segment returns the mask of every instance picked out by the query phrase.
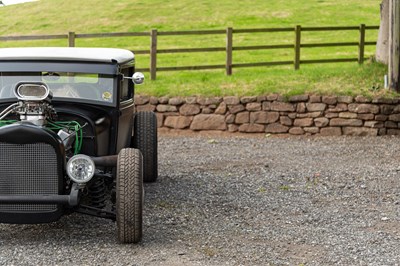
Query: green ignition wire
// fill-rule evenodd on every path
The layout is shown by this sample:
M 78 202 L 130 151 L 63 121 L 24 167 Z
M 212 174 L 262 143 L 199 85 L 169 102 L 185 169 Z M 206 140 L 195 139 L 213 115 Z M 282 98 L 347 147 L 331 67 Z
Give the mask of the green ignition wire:
M 13 124 L 14 123 L 18 121 L 16 120 L 0 120 L 0 127 L 7 125 Z
M 75 132 L 75 134 L 74 155 L 79 154 L 80 151 L 82 147 L 83 139 L 83 133 L 82 128 L 85 126 L 81 126 L 77 121 L 50 121 L 48 120 L 47 128 L 54 131 L 62 130 L 66 130 Z M 12 124 L 18 122 L 17 120 L 0 120 L 0 127 Z
M 83 126 L 82 126 L 76 121 L 46 121 L 48 122 L 48 126 L 47 127 L 52 130 L 57 130 L 66 129 L 69 131 L 71 131 L 75 132 L 75 134 L 74 155 L 79 154 L 80 151 L 82 147 L 83 139 L 83 132 L 82 130 Z

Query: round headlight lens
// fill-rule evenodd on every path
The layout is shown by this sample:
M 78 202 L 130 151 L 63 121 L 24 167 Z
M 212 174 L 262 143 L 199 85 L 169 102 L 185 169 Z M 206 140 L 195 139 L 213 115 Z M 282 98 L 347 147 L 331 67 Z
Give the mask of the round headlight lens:
M 92 159 L 88 156 L 81 154 L 73 156 L 68 162 L 67 165 L 67 173 L 70 178 L 75 182 L 80 183 L 85 183 L 91 180 L 95 172 L 95 165 Z

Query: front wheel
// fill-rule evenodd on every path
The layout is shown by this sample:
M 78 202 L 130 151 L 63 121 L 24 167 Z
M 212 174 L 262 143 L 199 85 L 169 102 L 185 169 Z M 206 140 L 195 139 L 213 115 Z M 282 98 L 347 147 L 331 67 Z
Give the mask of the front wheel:
M 125 148 L 127 149 L 122 149 L 118 155 L 116 185 L 116 216 L 118 239 L 121 243 L 138 243 L 142 237 L 142 219 L 144 198 L 143 181 L 143 165 L 141 152 L 137 149 Z

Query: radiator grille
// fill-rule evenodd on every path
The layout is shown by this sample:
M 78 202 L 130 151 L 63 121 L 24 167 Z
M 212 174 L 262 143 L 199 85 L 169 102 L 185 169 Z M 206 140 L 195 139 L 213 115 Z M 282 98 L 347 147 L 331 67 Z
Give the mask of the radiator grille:
M 58 194 L 58 178 L 57 155 L 55 149 L 50 145 L 45 143 L 23 144 L 0 143 L 0 195 L 45 195 Z M 34 204 L 0 204 L 0 212 L 43 212 L 56 211 L 57 205 Z

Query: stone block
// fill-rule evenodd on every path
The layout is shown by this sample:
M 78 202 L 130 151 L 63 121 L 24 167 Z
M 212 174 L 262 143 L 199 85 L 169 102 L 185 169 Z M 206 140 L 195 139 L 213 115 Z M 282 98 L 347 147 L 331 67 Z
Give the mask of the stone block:
M 230 113 L 234 114 L 245 110 L 245 108 L 242 104 L 238 104 L 236 105 L 228 105 L 228 110 L 229 108 Z
M 387 134 L 387 129 L 385 128 L 379 128 L 378 131 L 378 136 L 383 136 Z
M 347 112 L 343 112 L 339 113 L 339 118 L 357 118 L 357 113 Z
M 306 104 L 303 102 L 297 104 L 296 112 L 299 113 L 305 113 L 306 111 Z
M 262 96 L 258 96 L 257 98 L 257 102 L 260 102 L 261 103 L 267 100 L 267 96 L 263 95 Z
M 328 126 L 329 122 L 329 119 L 324 117 L 319 117 L 321 118 L 315 118 L 314 121 L 315 126 L 320 127 L 324 127 Z
M 178 110 L 176 106 L 169 105 L 163 104 L 158 104 L 156 108 L 157 112 L 163 113 L 164 112 L 176 112 Z
M 223 98 L 221 97 L 198 97 L 197 99 L 197 103 L 204 106 L 211 105 L 216 105 L 220 104 L 223 100 Z
M 227 127 L 225 122 L 225 118 L 223 115 L 209 114 L 199 114 L 194 117 L 194 118 L 191 124 L 190 129 L 193 130 L 226 130 Z
M 307 103 L 306 106 L 307 110 L 310 112 L 323 111 L 325 110 L 327 105 L 324 103 Z
M 282 125 L 279 123 L 271 123 L 273 124 L 268 124 L 265 129 L 265 132 L 268 133 L 287 133 L 289 129 L 289 127 Z
M 150 97 L 151 96 L 141 95 L 135 95 L 134 97 L 134 101 L 136 105 L 144 105 L 148 103 L 149 103 Z
M 203 107 L 201 111 L 202 114 L 212 114 L 213 112 L 213 111 L 211 108 L 207 107 Z
M 395 106 L 393 105 L 381 105 L 380 108 L 380 113 L 385 115 L 389 115 L 393 113 L 395 112 L 393 112 L 395 108 Z
M 183 104 L 185 102 L 183 98 L 179 97 L 172 97 L 174 98 L 170 98 L 168 102 L 169 105 L 172 105 L 177 106 Z
M 325 112 L 325 117 L 328 118 L 336 118 L 340 116 L 338 115 L 340 114 L 336 113 L 327 112 L 326 114 Z
M 343 135 L 358 136 L 377 136 L 378 134 L 378 129 L 376 128 L 355 127 L 354 127 L 342 127 Z
M 262 110 L 266 111 L 270 111 L 271 109 L 271 102 L 268 102 L 266 101 L 262 103 Z
M 394 114 L 390 115 L 388 119 L 391 121 L 400 122 L 400 114 Z
M 289 97 L 289 102 L 307 102 L 309 99 L 309 95 L 297 95 Z
M 355 102 L 360 103 L 370 103 L 371 101 L 372 100 L 364 96 L 359 96 L 361 95 L 355 97 Z
M 161 104 L 168 104 L 169 100 L 169 97 L 165 96 L 164 96 L 162 98 L 161 96 L 158 100 L 160 105 Z
M 378 114 L 379 112 L 380 111 L 379 106 L 371 104 L 358 104 L 354 103 L 348 105 L 348 109 L 350 112 L 361 113 L 367 113 Z
M 367 121 L 364 123 L 364 127 L 379 128 L 383 128 L 384 126 L 384 122 L 380 121 Z
M 233 114 L 228 114 L 227 116 L 226 114 L 225 121 L 227 124 L 233 124 L 235 120 L 235 117 L 237 117 Z
M 302 135 L 306 132 L 300 127 L 294 127 L 289 129 L 289 134 L 294 135 Z
M 400 129 L 388 129 L 387 131 L 387 135 L 400 135 Z
M 265 132 L 265 127 L 264 125 L 256 124 L 243 124 L 239 126 L 239 132 L 252 133 L 261 133 Z
M 386 121 L 385 123 L 385 127 L 388 128 L 398 128 L 398 124 L 392 121 Z
M 201 112 L 200 107 L 198 104 L 183 104 L 179 109 L 180 114 L 187 116 L 196 115 L 200 113 Z
M 276 101 L 271 103 L 271 110 L 273 111 L 290 112 L 294 112 L 295 110 L 295 106 L 293 104 L 284 102 L 278 102 Z
M 299 118 L 316 118 L 322 116 L 323 112 L 310 112 L 308 113 L 297 113 L 296 117 Z
M 342 134 L 342 129 L 339 127 L 324 127 L 326 128 L 321 128 L 320 130 L 320 134 L 323 136 L 341 136 Z
M 155 116 L 156 114 L 157 122 L 157 127 L 159 128 L 163 127 L 164 117 L 165 116 L 161 113 L 156 113 Z
M 299 127 L 308 127 L 313 125 L 313 119 L 311 118 L 302 118 L 300 119 L 295 119 L 294 122 L 294 126 Z
M 393 104 L 397 103 L 395 101 L 395 99 L 384 98 L 378 97 L 380 98 L 376 98 L 372 99 L 372 103 L 383 104 Z
M 233 124 L 229 124 L 227 129 L 229 133 L 230 132 L 234 133 L 232 132 L 237 132 L 239 127 L 238 125 Z
M 189 97 L 187 97 L 185 98 L 185 102 L 188 104 L 196 104 L 197 102 L 197 97 L 193 96 Z
M 261 111 L 259 112 L 251 112 L 250 115 L 250 123 L 264 124 L 268 124 L 276 122 L 279 120 L 279 113 L 277 112 L 265 112 Z
M 367 113 L 363 114 L 357 114 L 357 118 L 359 119 L 366 120 L 373 120 L 375 116 L 373 116 L 375 115 L 370 113 Z
M 246 106 L 246 110 L 251 111 L 261 111 L 261 103 L 255 102 L 249 102 L 251 103 L 247 103 Z
M 320 132 L 320 128 L 318 127 L 304 127 L 303 130 L 307 133 L 316 134 Z
M 149 103 L 152 105 L 156 105 L 160 102 L 158 102 L 158 98 L 154 96 L 151 96 L 149 100 Z
M 179 112 L 165 112 L 163 113 L 164 117 L 171 116 L 179 116 L 180 115 Z
M 255 102 L 257 101 L 257 96 L 243 96 L 240 100 L 241 103 L 244 104 Z
M 223 98 L 223 101 L 228 105 L 237 105 L 241 102 L 240 101 L 239 97 L 233 96 L 227 96 Z
M 309 102 L 312 103 L 321 103 L 321 96 L 317 95 L 311 95 L 309 99 Z
M 178 129 L 184 129 L 189 127 L 191 123 L 192 119 L 192 117 L 184 116 L 170 116 L 165 119 L 164 126 L 171 128 Z
M 227 111 L 227 106 L 225 102 L 221 102 L 217 108 L 214 113 L 217 114 L 222 114 L 222 115 L 226 113 Z
M 354 127 L 361 126 L 363 125 L 363 121 L 359 119 L 350 119 L 338 118 L 334 118 L 330 120 L 330 124 L 328 124 L 332 127 L 337 126 L 349 126 Z
M 344 103 L 338 103 L 337 105 L 332 108 L 332 107 L 327 110 L 330 112 L 343 112 L 348 111 L 348 105 Z
M 136 111 L 138 112 L 142 112 L 147 111 L 154 112 L 156 108 L 156 106 L 154 105 L 148 104 L 144 104 L 146 105 L 140 105 L 136 106 Z
M 292 119 L 287 116 L 281 116 L 280 119 L 280 123 L 283 125 L 288 126 L 292 126 L 293 124 L 293 123 Z
M 351 96 L 339 96 L 337 97 L 338 103 L 346 103 L 348 104 L 353 102 L 353 97 Z
M 278 95 L 276 94 L 270 94 L 272 95 L 267 95 L 267 100 L 270 101 L 274 101 L 278 99 Z
M 323 96 L 322 99 L 322 103 L 325 103 L 329 105 L 333 105 L 337 103 L 337 97 L 335 96 Z
M 388 117 L 387 115 L 376 115 L 375 118 L 375 120 L 380 121 L 385 121 L 389 118 Z
M 396 105 L 392 113 L 395 114 L 400 113 L 400 105 Z
M 250 113 L 248 112 L 241 112 L 236 114 L 235 123 L 238 124 L 242 124 L 249 123 L 250 117 Z

